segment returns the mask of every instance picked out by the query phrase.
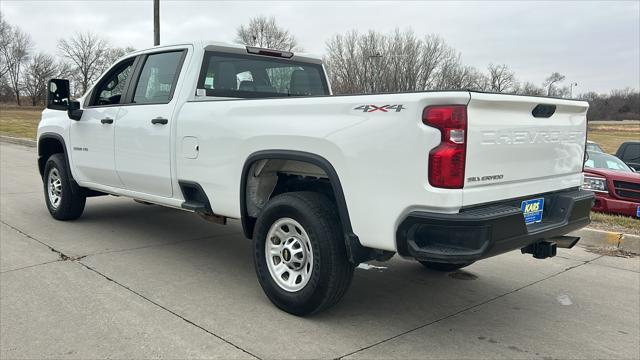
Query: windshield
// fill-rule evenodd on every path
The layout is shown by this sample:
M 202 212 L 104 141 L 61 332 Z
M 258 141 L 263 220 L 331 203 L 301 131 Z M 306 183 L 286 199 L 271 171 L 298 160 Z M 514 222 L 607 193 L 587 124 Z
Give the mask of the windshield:
M 254 98 L 300 96 L 329 95 L 328 87 L 321 64 L 307 63 L 280 58 L 272 58 L 264 56 L 218 53 L 208 51 L 205 55 L 198 85 L 198 89 L 204 89 L 207 96 L 242 98 Z
M 591 142 L 587 142 L 587 151 L 593 151 L 600 152 L 604 153 L 604 151 L 597 143 Z
M 590 168 L 611 170 L 616 171 L 629 172 L 633 172 L 626 164 L 616 157 L 611 155 L 599 152 L 587 151 L 588 158 L 585 163 L 585 167 Z

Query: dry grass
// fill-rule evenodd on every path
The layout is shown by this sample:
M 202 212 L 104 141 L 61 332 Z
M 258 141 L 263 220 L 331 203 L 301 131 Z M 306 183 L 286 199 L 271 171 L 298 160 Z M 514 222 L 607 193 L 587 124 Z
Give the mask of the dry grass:
M 42 111 L 42 107 L 18 107 L 14 105 L 0 104 L 0 134 L 9 136 L 22 138 L 35 139 L 36 135 L 37 127 L 40 117 Z
M 588 136 L 589 140 L 596 142 L 608 153 L 615 154 L 620 144 L 626 141 L 633 140 L 640 141 L 640 122 L 634 121 L 627 121 L 623 122 L 611 122 L 607 124 L 603 124 L 603 122 L 599 122 L 596 124 L 590 124 L 589 127 Z
M 591 212 L 591 218 L 592 222 L 590 227 L 602 230 L 618 232 L 629 234 L 640 235 L 640 219 L 636 219 L 629 217 L 616 215 L 612 215 L 594 212 Z

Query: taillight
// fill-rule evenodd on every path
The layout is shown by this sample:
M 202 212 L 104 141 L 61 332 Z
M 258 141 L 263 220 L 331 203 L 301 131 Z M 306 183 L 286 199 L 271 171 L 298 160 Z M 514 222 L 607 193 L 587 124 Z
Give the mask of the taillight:
M 430 106 L 424 109 L 423 114 L 423 123 L 441 130 L 441 144 L 429 152 L 429 182 L 432 186 L 442 188 L 462 188 L 464 184 L 464 176 L 466 152 L 466 139 L 467 121 L 466 106 L 462 105 L 449 105 L 445 106 Z

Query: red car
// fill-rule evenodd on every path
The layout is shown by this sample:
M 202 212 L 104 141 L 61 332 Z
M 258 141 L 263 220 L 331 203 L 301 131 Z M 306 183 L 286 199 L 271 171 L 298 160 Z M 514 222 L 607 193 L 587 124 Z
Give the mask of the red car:
M 594 192 L 596 196 L 595 204 L 591 210 L 606 213 L 617 214 L 640 218 L 640 175 L 630 168 L 617 157 L 604 153 L 589 151 L 587 153 L 588 157 L 585 163 L 584 174 L 585 175 L 583 188 Z

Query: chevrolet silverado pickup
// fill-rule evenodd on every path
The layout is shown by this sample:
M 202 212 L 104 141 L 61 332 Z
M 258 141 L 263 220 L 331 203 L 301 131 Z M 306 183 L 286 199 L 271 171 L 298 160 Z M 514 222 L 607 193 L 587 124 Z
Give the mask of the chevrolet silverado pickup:
M 312 314 L 337 303 L 349 287 L 356 265 L 369 260 L 387 261 L 396 253 L 436 271 L 453 271 L 482 259 L 517 249 L 540 259 L 555 256 L 557 247 L 571 248 L 579 239 L 564 235 L 588 224 L 593 192 L 582 190 L 588 103 L 580 101 L 463 91 L 447 91 L 333 96 L 321 59 L 309 55 L 213 42 L 197 42 L 139 50 L 116 61 L 81 98 L 71 99 L 68 79 L 51 79 L 47 104 L 38 127 L 38 166 L 43 181 L 46 206 L 56 220 L 72 220 L 81 216 L 87 197 L 110 194 L 196 213 L 216 223 L 239 218 L 246 238 L 252 239 L 255 271 L 266 296 L 279 308 L 296 315 Z

